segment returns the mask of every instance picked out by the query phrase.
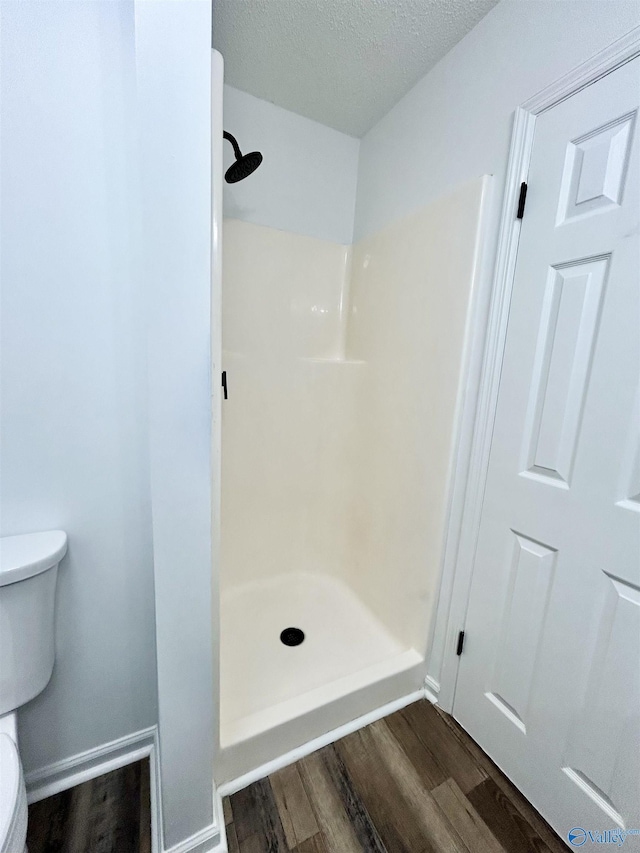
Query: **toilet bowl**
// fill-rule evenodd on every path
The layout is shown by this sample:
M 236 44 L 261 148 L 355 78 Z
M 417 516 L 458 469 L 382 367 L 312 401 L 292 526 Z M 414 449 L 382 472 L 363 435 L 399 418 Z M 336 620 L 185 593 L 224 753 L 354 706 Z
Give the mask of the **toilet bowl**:
M 0 853 L 21 853 L 26 850 L 27 804 L 25 785 L 18 747 L 16 710 L 41 692 L 51 677 L 55 657 L 54 634 L 55 591 L 58 564 L 67 551 L 67 536 L 62 530 L 0 538 Z
M 27 798 L 22 768 L 18 752 L 15 734 L 11 736 L 5 729 L 15 729 L 15 713 L 0 719 L 0 853 L 26 853 L 27 849 L 25 845 L 27 826 Z

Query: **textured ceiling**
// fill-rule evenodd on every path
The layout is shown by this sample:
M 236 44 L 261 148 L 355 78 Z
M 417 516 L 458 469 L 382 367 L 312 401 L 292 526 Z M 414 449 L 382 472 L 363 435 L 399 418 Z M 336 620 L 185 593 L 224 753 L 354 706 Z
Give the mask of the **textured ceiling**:
M 214 0 L 214 45 L 223 55 L 225 62 L 225 82 L 239 89 L 354 136 L 361 137 L 442 57 L 494 6 L 497 0 Z

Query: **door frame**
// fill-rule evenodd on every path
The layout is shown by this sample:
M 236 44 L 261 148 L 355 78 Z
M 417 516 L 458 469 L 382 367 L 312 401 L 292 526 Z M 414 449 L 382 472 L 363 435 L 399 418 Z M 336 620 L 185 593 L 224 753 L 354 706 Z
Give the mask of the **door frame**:
M 447 528 L 445 536 L 440 589 L 430 648 L 425 686 L 428 696 L 447 712 L 452 713 L 460 660 L 456 652 L 459 632 L 464 629 L 469 601 L 494 425 L 521 226 L 521 221 L 516 218 L 521 184 L 527 181 L 537 117 L 640 55 L 640 26 L 638 26 L 516 108 L 499 226 L 495 273 L 487 283 L 492 289 L 485 336 L 471 355 L 470 373 L 474 360 L 479 368 L 479 382 L 474 401 L 477 405 L 464 405 L 458 425 L 458 449 L 453 469 Z

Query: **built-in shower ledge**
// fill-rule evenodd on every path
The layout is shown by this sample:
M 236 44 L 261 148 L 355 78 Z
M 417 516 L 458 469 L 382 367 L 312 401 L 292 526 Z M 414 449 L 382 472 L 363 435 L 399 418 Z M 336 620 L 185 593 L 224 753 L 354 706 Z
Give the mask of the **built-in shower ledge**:
M 365 365 L 367 362 L 361 359 L 357 359 L 340 356 L 325 356 L 321 357 L 313 356 L 305 356 L 292 354 L 288 355 L 283 353 L 275 354 L 271 353 L 268 357 L 279 361 L 300 362 L 307 364 L 330 365 L 349 365 L 358 366 Z M 223 352 L 223 359 L 246 361 L 256 360 L 262 364 L 266 358 L 263 354 L 248 352 L 242 352 L 224 349 Z
M 366 364 L 366 361 L 362 360 L 338 357 L 300 357 L 301 361 L 309 363 L 333 365 L 335 364 L 352 365 L 362 365 Z
M 389 695 L 389 686 L 392 694 L 396 692 L 391 683 L 396 679 L 404 675 L 410 676 L 417 672 L 421 673 L 424 659 L 414 648 L 364 668 L 353 674 L 344 676 L 286 701 L 238 719 L 224 722 L 220 734 L 220 745 L 224 750 L 276 729 L 295 720 L 327 708 L 327 706 L 342 700 L 353 699 L 353 712 L 348 711 L 343 723 L 403 695 L 404 685 L 399 695 Z M 367 703 L 372 707 L 361 708 L 357 698 L 365 690 L 372 691 Z M 415 687 L 419 687 L 421 678 L 419 674 Z M 407 682 L 407 688 L 414 686 Z

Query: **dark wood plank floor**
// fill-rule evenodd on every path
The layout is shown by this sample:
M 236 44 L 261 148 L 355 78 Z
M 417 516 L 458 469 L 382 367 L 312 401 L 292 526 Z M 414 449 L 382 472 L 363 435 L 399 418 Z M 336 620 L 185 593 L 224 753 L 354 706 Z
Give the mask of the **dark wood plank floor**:
M 30 805 L 27 844 L 29 853 L 151 853 L 151 831 L 149 781 L 149 760 L 145 759 L 82 784 L 74 788 Z
M 566 846 L 541 817 L 456 722 L 425 700 L 414 704 L 300 760 L 224 800 L 229 853 L 399 853 L 566 853 Z
M 224 800 L 229 853 L 565 853 L 567 848 L 526 800 L 452 718 L 423 700 L 348 736 Z M 28 842 L 29 853 L 150 853 L 149 762 L 145 759 L 30 806 Z

